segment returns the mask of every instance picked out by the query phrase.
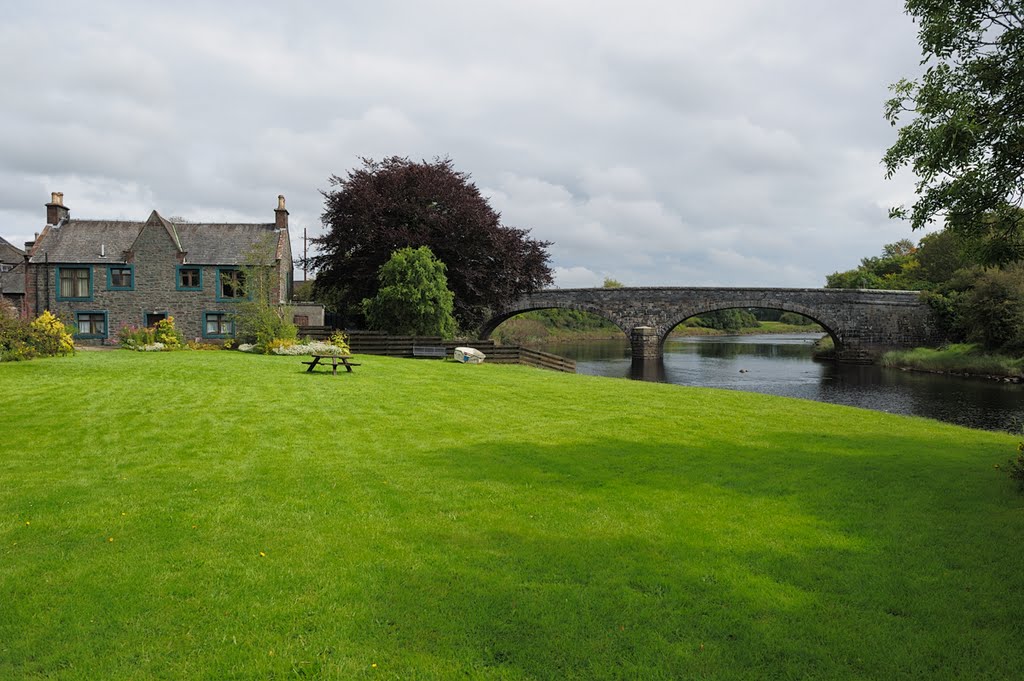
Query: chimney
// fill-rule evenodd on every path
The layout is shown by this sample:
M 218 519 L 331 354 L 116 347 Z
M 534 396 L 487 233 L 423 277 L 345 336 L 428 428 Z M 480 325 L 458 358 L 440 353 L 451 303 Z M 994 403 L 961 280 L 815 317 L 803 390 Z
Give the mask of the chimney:
M 56 225 L 62 220 L 66 220 L 70 218 L 70 212 L 68 208 L 63 205 L 63 192 L 51 192 L 51 202 L 46 204 L 47 212 L 47 225 Z
M 278 206 L 275 212 L 275 226 L 279 229 L 288 229 L 288 216 L 289 214 L 285 207 L 285 197 L 282 195 L 278 195 Z

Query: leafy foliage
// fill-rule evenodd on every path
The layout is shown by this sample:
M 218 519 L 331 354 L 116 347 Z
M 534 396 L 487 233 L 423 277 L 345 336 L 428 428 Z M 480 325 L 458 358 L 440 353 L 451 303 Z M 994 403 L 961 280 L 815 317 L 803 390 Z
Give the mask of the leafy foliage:
M 31 330 L 28 322 L 20 317 L 14 309 L 6 304 L 0 298 L 0 361 L 20 361 L 30 359 L 36 356 L 36 351 L 31 342 Z
M 298 329 L 291 321 L 291 306 L 279 304 L 275 298 L 280 284 L 280 271 L 268 264 L 274 261 L 277 237 L 269 236 L 255 243 L 246 255 L 243 267 L 243 298 L 239 301 L 232 317 L 235 324 L 236 341 L 254 344 L 260 352 L 269 354 L 273 341 L 289 340 L 294 341 L 297 337 Z
M 906 0 L 906 11 L 920 26 L 918 37 L 928 69 L 918 82 L 904 79 L 890 87 L 894 96 L 886 103 L 885 116 L 895 126 L 905 112 L 913 118 L 899 130 L 897 140 L 883 157 L 889 177 L 900 169 L 909 165 L 917 176 L 917 201 L 909 210 L 903 206 L 892 209 L 890 215 L 908 219 L 916 230 L 942 217 L 953 232 L 991 246 L 983 252 L 988 264 L 1002 264 L 1024 256 L 1024 126 L 1024 0 Z
M 692 318 L 697 326 L 725 331 L 737 331 L 744 328 L 750 328 L 759 326 L 759 320 L 748 310 L 735 308 L 715 311 Z
M 923 288 L 919 273 L 920 265 L 916 256 L 917 249 L 910 240 L 904 239 L 897 242 L 885 245 L 881 254 L 877 256 L 863 258 L 860 265 L 854 270 L 833 273 L 826 278 L 826 288 L 914 290 Z
M 322 218 L 328 233 L 314 241 L 321 252 L 309 260 L 317 272 L 314 289 L 318 300 L 356 321 L 362 318 L 362 301 L 377 295 L 377 271 L 399 248 L 427 246 L 447 267 L 448 285 L 454 294 L 454 316 L 463 328 L 476 327 L 485 317 L 488 309 L 506 304 L 553 281 L 547 248 L 551 243 L 530 239 L 527 230 L 505 226 L 466 173 L 456 171 L 450 158 L 417 163 L 405 158 L 392 157 L 379 161 L 364 158 L 362 167 L 349 171 L 345 177 L 333 176 L 329 180 L 333 190 L 322 192 L 326 202 Z
M 1016 482 L 1019 491 L 1024 492 L 1024 441 L 1018 443 L 1016 456 L 1008 461 L 1008 465 L 1006 471 L 1008 477 Z
M 52 356 L 73 354 L 75 349 L 71 334 L 60 320 L 48 310 L 44 310 L 44 312 L 30 324 L 30 342 L 38 354 L 44 356 Z
M 370 328 L 397 335 L 417 335 L 451 337 L 455 334 L 455 321 L 453 315 L 453 293 L 449 290 L 445 264 L 436 258 L 428 247 L 422 246 L 415 249 L 408 247 L 395 251 L 379 272 L 379 288 L 375 297 L 363 300 L 364 312 Z
M 985 267 L 975 239 L 969 239 L 949 229 L 924 236 L 916 248 L 905 241 L 885 246 L 881 256 L 864 258 L 857 269 L 828 275 L 826 286 L 830 288 L 868 288 L 921 290 L 923 299 L 929 304 L 939 325 L 939 331 L 951 341 L 976 343 L 984 350 L 1014 354 L 1024 352 L 1024 262 L 1013 262 L 1000 267 Z
M 971 288 L 963 294 L 961 301 L 957 306 L 960 330 L 965 340 L 980 343 L 984 348 L 1012 353 L 1024 352 L 1024 262 L 1004 269 L 989 269 L 978 272 Z

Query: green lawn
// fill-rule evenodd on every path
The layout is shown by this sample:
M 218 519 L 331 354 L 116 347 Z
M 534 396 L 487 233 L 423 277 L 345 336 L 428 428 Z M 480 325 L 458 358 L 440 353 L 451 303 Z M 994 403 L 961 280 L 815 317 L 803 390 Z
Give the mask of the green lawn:
M 73 357 L 0 365 L 0 679 L 296 678 L 435 679 L 461 678 L 784 679 L 1019 679 L 1024 668 L 1024 499 L 995 467 L 1014 455 L 1016 438 L 837 406 L 754 395 L 561 374 L 521 367 L 364 357 L 353 374 L 305 373 L 299 359 L 224 352 L 137 353 L 82 352 Z

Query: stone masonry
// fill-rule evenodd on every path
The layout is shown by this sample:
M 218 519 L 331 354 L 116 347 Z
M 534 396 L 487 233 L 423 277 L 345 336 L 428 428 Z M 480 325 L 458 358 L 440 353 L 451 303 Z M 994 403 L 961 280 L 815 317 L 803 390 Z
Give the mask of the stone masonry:
M 820 323 L 834 340 L 837 360 L 848 362 L 869 362 L 886 350 L 933 344 L 941 341 L 930 308 L 920 300 L 919 292 L 905 291 L 830 289 L 741 288 L 652 288 L 551 289 L 525 296 L 492 316 L 481 328 L 481 338 L 487 338 L 499 324 L 511 317 L 526 311 L 551 308 L 568 308 L 592 313 L 613 322 L 630 338 L 633 358 L 637 360 L 656 359 L 662 356 L 664 343 L 672 329 L 689 317 L 723 309 L 738 308 L 769 308 L 802 314 Z
M 32 247 L 25 282 L 25 313 L 33 317 L 48 309 L 67 323 L 75 324 L 86 314 L 103 320 L 101 332 L 81 333 L 75 342 L 88 343 L 116 342 L 118 331 L 124 326 L 146 326 L 170 315 L 186 339 L 219 340 L 233 335 L 230 325 L 214 333 L 206 324 L 209 315 L 225 315 L 225 325 L 237 307 L 238 299 L 224 296 L 219 276 L 243 268 L 247 251 L 262 240 L 268 241 L 268 266 L 277 269 L 279 289 L 272 294 L 274 302 L 285 302 L 290 295 L 292 261 L 284 197 L 280 197 L 274 223 L 218 224 L 170 223 L 154 211 L 145 222 L 72 220 L 59 192 L 47 206 L 47 226 Z M 60 270 L 88 271 L 88 295 L 60 296 Z M 113 273 L 130 269 L 130 280 L 118 287 Z M 198 281 L 182 278 L 182 269 L 199 272 Z

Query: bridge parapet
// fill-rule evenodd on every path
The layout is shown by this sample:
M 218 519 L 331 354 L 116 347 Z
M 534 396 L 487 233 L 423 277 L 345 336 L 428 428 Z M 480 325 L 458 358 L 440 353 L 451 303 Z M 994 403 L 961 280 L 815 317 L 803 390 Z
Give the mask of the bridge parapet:
M 486 338 L 504 320 L 526 311 L 554 308 L 576 309 L 592 313 L 615 323 L 630 339 L 635 360 L 661 357 L 665 340 L 672 329 L 689 317 L 722 309 L 759 307 L 798 313 L 811 318 L 823 326 L 835 342 L 837 358 L 841 361 L 869 361 L 886 350 L 932 344 L 940 341 L 932 311 L 920 299 L 919 292 L 853 289 L 662 287 L 637 288 L 549 289 L 525 296 L 493 316 L 481 328 L 481 337 Z

